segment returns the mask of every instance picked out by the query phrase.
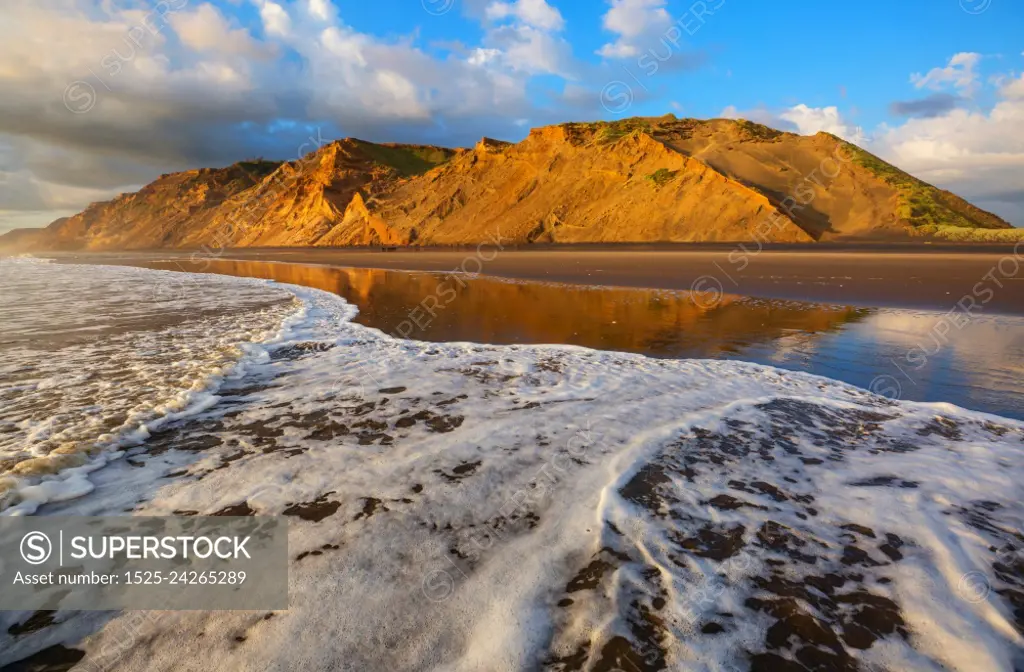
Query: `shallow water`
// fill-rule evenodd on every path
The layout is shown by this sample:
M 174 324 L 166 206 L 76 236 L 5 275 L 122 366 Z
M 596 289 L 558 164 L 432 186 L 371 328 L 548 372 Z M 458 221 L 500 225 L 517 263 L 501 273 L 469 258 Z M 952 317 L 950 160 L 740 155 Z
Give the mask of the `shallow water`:
M 661 357 L 738 359 L 818 374 L 863 387 L 888 397 L 922 401 L 945 401 L 976 410 L 1024 420 L 1024 317 L 977 313 L 970 318 L 918 310 L 856 308 L 794 301 L 755 299 L 725 294 L 718 302 L 687 292 L 496 280 L 481 276 L 456 278 L 437 274 L 234 260 L 205 260 L 196 264 L 183 261 L 151 263 L 148 267 L 270 279 L 334 292 L 360 308 L 356 321 L 396 336 L 439 342 L 463 341 L 496 344 L 568 344 Z
M 247 346 L 275 332 L 297 305 L 292 294 L 263 282 L 239 283 L 236 279 L 211 276 L 203 286 L 177 287 L 173 294 L 164 291 L 166 278 L 175 274 L 123 267 L 60 266 L 30 259 L 1 259 L 0 264 L 0 462 L 0 510 L 10 484 L 2 477 L 39 475 L 77 468 L 85 471 L 104 448 L 142 440 L 161 423 L 216 401 L 212 393 L 219 381 L 237 365 Z M 80 493 L 90 487 L 83 477 L 68 480 L 60 494 L 46 494 L 43 499 Z
M 203 343 L 237 332 L 231 370 L 199 381 L 204 403 L 147 420 L 153 429 L 93 447 L 109 460 L 84 476 L 67 471 L 18 474 L 4 513 L 176 515 L 202 514 L 290 516 L 289 610 L 272 613 L 202 612 L 117 613 L 55 611 L 0 613 L 0 662 L 39 668 L 42 660 L 83 660 L 85 669 L 147 670 L 273 669 L 428 670 L 766 670 L 806 668 L 846 670 L 1015 670 L 1024 665 L 1024 556 L 1019 530 L 1024 516 L 1024 423 L 937 404 L 895 401 L 840 382 L 746 362 L 658 357 L 569 346 L 488 345 L 395 338 L 353 321 L 358 308 L 335 294 L 293 285 L 268 286 L 252 279 L 96 266 L 45 267 L 46 284 L 65 283 L 52 300 L 90 314 L 84 286 L 145 302 L 159 325 L 164 305 L 184 321 L 169 343 Z M 705 334 L 736 334 L 742 348 L 767 347 L 783 337 L 741 318 L 757 310 L 768 323 L 780 312 L 730 297 L 728 307 L 704 311 L 742 317 L 711 324 Z M 676 301 L 657 343 L 681 342 L 678 325 L 703 324 Z M 801 332 L 842 333 L 827 317 L 845 313 L 816 307 Z M 617 301 L 601 319 L 616 322 L 635 308 Z M 192 347 L 181 359 L 202 363 L 217 348 Z M 785 329 L 797 330 L 803 313 L 786 303 Z M 129 340 L 110 354 L 127 358 L 145 353 Z M 214 323 L 189 307 L 203 305 L 228 323 Z M 467 282 L 464 297 L 491 297 Z M 558 311 L 537 316 L 538 335 Z M 59 350 L 36 355 L 36 363 L 65 355 Z M 561 328 L 587 323 L 579 311 Z M 381 286 L 366 282 L 370 304 Z M 92 486 L 68 491 L 71 479 Z

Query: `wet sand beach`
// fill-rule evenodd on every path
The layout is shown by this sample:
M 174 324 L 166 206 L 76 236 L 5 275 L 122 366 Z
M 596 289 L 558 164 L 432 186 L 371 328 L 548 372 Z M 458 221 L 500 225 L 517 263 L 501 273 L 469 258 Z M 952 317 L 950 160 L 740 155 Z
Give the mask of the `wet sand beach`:
M 323 290 L 338 295 L 359 309 L 354 321 L 398 338 L 444 343 L 459 342 L 518 345 L 531 344 L 562 344 L 662 358 L 738 359 L 823 375 L 891 396 L 922 401 L 945 401 L 1010 417 L 1024 418 L 1018 385 L 1024 366 L 1024 317 L 994 311 L 980 300 L 970 316 L 964 308 L 917 309 L 745 297 L 737 294 L 604 286 L 444 274 L 440 272 L 400 271 L 259 260 L 203 259 L 145 259 L 124 257 L 117 262 L 162 271 L 187 271 L 268 280 Z M 198 276 L 175 272 L 164 282 L 153 284 L 150 300 L 174 299 L 194 292 Z
M 612 286 L 697 290 L 705 303 L 714 303 L 720 294 L 825 302 L 860 306 L 918 308 L 976 313 L 1024 314 L 1024 248 L 905 245 L 817 246 L 813 249 L 790 246 L 765 246 L 759 253 L 757 243 L 690 246 L 582 246 L 521 249 L 499 248 L 493 244 L 454 250 L 298 248 L 255 248 L 212 250 L 58 254 L 57 258 L 98 263 L 115 263 L 127 259 L 258 260 L 364 268 L 437 272 L 458 271 L 514 279 Z
M 289 519 L 287 610 L 86 612 L 51 604 L 5 613 L 0 621 L 0 668 L 133 670 L 236 669 L 666 670 L 708 666 L 736 669 L 1019 669 L 1024 583 L 1018 570 L 1022 423 L 1007 416 L 1019 411 L 1022 317 L 982 313 L 934 342 L 944 312 L 863 308 L 728 296 L 706 307 L 685 291 L 613 288 L 257 261 L 122 258 L 120 266 L 14 261 L 3 278 L 26 330 L 42 317 L 50 330 L 80 330 L 83 342 L 61 343 L 59 353 L 19 343 L 3 352 L 11 399 L 0 419 L 16 468 L 53 456 L 48 469 L 12 469 L 2 506 L 13 515 L 278 516 Z M 120 342 L 93 326 L 142 313 L 171 328 L 127 331 Z M 422 309 L 430 296 L 443 305 L 428 323 Z M 198 265 L 205 273 L 167 272 Z

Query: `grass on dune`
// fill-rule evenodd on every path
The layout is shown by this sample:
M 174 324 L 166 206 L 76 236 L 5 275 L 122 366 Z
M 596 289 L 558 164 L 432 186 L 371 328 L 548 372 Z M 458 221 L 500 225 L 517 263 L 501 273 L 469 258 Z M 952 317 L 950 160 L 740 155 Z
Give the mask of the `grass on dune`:
M 746 132 L 748 136 L 752 139 L 764 141 L 770 141 L 783 136 L 782 132 L 759 123 L 749 121 L 745 119 L 734 120 L 738 126 Z
M 679 171 L 673 171 L 665 168 L 662 168 L 647 176 L 646 179 L 652 182 L 659 187 L 663 186 L 670 181 L 677 175 Z
M 947 237 L 956 235 L 959 240 L 980 239 L 1018 239 L 1013 229 L 1003 229 L 993 224 L 990 217 L 961 201 L 954 196 L 916 178 L 857 146 L 836 138 L 852 156 L 854 163 L 873 173 L 895 189 L 898 193 L 897 216 L 912 226 L 920 233 Z M 980 232 L 972 235 L 966 231 Z M 954 229 L 960 229 L 962 233 L 956 233 Z
M 376 163 L 391 167 L 403 177 L 408 177 L 422 174 L 439 165 L 449 160 L 451 153 L 440 148 L 425 146 L 387 146 L 364 142 L 360 142 L 360 149 Z
M 933 237 L 953 242 L 1011 243 L 1024 240 L 1024 228 L 1004 229 L 991 229 L 969 228 L 954 226 L 942 226 L 924 225 L 915 229 L 913 233 Z

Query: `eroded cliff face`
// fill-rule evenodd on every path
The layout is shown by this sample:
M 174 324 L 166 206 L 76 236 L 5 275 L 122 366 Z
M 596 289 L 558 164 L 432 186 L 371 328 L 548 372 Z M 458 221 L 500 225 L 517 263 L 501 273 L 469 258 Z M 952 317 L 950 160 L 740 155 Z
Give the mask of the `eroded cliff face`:
M 327 144 L 300 160 L 284 164 L 258 184 L 219 205 L 202 228 L 198 228 L 184 240 L 186 246 L 216 245 L 225 246 L 295 246 L 321 244 L 350 245 L 403 244 L 405 239 L 394 233 L 386 223 L 371 215 L 363 199 L 394 186 L 449 160 L 457 150 L 426 146 L 406 145 L 380 145 L 349 138 Z
M 110 201 L 93 204 L 77 215 L 55 221 L 43 233 L 40 240 L 50 249 L 78 249 L 97 250 L 181 247 L 192 232 L 211 216 L 214 211 L 227 200 L 250 189 L 278 167 L 278 162 L 251 161 L 240 163 L 221 169 L 202 169 L 164 175 L 135 193 L 124 194 Z
M 168 247 L 434 245 L 467 244 L 496 239 L 515 243 L 749 241 L 802 242 L 829 240 L 909 237 L 951 227 L 959 231 L 1013 229 L 1008 223 L 920 180 L 827 133 L 801 137 L 744 121 L 678 119 L 671 116 L 582 124 L 571 123 L 534 129 L 524 141 L 514 144 L 484 138 L 473 149 L 371 143 L 350 138 L 326 144 L 298 161 L 280 164 L 260 161 L 166 175 L 136 193 L 92 205 L 79 215 L 56 221 L 38 236 L 20 237 L 40 249 L 123 249 Z
M 484 142 L 435 171 L 392 189 L 373 202 L 374 213 L 405 236 L 422 243 L 447 244 L 479 241 L 495 235 L 516 242 L 566 242 L 707 241 L 752 240 L 757 230 L 763 230 L 769 240 L 810 242 L 811 238 L 785 214 L 779 212 L 765 196 L 701 162 L 670 149 L 647 133 L 629 132 L 617 137 L 603 135 L 600 128 L 565 125 L 535 129 L 523 142 L 513 145 Z

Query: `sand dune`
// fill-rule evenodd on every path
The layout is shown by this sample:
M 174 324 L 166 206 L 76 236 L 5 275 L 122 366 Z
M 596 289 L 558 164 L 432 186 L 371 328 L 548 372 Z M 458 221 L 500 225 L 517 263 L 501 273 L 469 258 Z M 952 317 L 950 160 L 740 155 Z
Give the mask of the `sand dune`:
M 39 233 L 14 232 L 0 238 L 0 247 L 8 250 L 194 248 L 289 246 L 415 246 L 478 243 L 498 236 L 515 243 L 586 243 L 757 241 L 804 243 L 835 240 L 942 238 L 990 242 L 1019 240 L 1022 233 L 1000 218 L 917 179 L 853 145 L 825 132 L 803 137 L 745 121 L 678 119 L 671 116 L 593 123 L 573 123 L 537 128 L 517 145 L 484 138 L 472 150 L 374 143 L 348 138 L 326 144 L 299 160 L 281 164 L 259 160 L 226 167 L 165 175 L 138 192 L 93 205 L 74 217 L 59 219 Z

